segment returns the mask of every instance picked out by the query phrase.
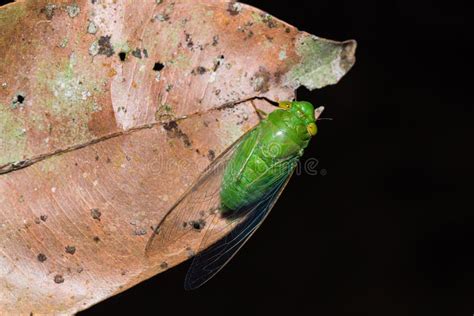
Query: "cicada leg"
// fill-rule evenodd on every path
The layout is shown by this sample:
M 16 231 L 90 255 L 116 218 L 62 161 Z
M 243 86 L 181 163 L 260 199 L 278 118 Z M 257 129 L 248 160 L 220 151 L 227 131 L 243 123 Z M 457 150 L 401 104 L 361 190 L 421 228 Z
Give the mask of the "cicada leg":
M 258 117 L 259 121 L 260 122 L 265 119 L 268 114 L 264 111 L 260 109 L 258 109 L 254 103 L 254 100 L 250 100 L 250 102 L 256 113 Z

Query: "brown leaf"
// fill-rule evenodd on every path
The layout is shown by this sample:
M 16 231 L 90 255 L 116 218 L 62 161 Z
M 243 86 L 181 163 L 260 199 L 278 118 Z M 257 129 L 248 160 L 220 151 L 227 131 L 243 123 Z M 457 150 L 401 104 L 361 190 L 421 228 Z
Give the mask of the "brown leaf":
M 335 42 L 314 37 L 252 7 L 233 2 L 215 0 L 135 1 L 32 1 L 26 0 L 0 7 L 0 311 L 20 313 L 74 313 L 130 287 L 187 259 L 195 241 L 189 239 L 187 247 L 176 248 L 175 256 L 146 259 L 144 249 L 152 228 L 207 165 L 235 140 L 258 122 L 252 103 L 271 112 L 270 104 L 260 97 L 276 100 L 293 99 L 295 90 L 300 84 L 312 89 L 336 83 L 354 64 L 355 41 Z

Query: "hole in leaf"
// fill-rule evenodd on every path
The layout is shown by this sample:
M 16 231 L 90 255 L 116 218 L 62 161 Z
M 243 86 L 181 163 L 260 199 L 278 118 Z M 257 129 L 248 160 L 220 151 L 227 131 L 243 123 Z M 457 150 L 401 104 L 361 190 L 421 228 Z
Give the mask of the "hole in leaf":
M 20 106 L 23 106 L 23 102 L 24 103 L 26 98 L 25 94 L 21 93 L 18 93 L 13 97 L 11 105 L 14 109 Z
M 164 64 L 160 63 L 161 62 L 156 62 L 154 65 L 153 70 L 156 71 L 160 71 L 165 68 Z
M 125 61 L 126 57 L 126 53 L 124 52 L 120 52 L 118 55 L 121 61 Z

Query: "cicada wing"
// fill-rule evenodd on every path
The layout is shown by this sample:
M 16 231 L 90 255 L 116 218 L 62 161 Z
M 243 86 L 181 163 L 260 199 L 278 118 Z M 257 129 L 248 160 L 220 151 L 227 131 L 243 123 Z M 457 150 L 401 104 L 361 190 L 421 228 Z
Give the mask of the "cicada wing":
M 162 220 L 156 227 L 154 234 L 150 238 L 146 247 L 146 255 L 151 256 L 160 253 L 166 253 L 166 247 L 182 238 L 191 232 L 198 232 L 204 228 L 209 220 L 211 220 L 220 206 L 220 198 L 219 194 L 225 166 L 232 155 L 233 150 L 228 150 L 220 159 L 216 159 L 214 163 L 203 174 L 197 181 L 170 209 Z
M 167 212 L 163 219 L 159 222 L 147 243 L 145 250 L 146 256 L 153 256 L 159 253 L 165 254 L 168 246 L 178 241 L 191 233 L 195 233 L 204 234 L 207 226 L 219 212 L 220 206 L 220 191 L 225 170 L 235 151 L 239 146 L 242 141 L 251 131 L 249 131 L 236 141 L 210 164 L 197 180 L 180 198 Z
M 236 254 L 258 228 L 266 218 L 286 186 L 295 168 L 283 174 L 274 186 L 272 190 L 266 194 L 264 198 L 243 212 L 246 215 L 229 222 L 227 229 L 231 231 L 223 238 L 219 240 L 206 249 L 205 248 L 210 242 L 210 240 L 216 240 L 215 235 L 220 234 L 222 229 L 215 229 L 215 226 L 221 225 L 221 220 L 217 215 L 206 229 L 206 234 L 202 240 L 200 248 L 189 269 L 185 281 L 185 289 L 190 290 L 198 288 L 208 281 L 220 271 Z

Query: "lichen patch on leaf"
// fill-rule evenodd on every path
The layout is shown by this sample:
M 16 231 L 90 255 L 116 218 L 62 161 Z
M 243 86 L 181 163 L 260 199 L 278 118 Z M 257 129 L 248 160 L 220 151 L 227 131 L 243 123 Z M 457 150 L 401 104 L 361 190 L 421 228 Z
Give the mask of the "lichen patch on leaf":
M 354 54 L 356 47 L 356 41 L 348 41 L 343 43 L 325 40 L 317 37 L 305 34 L 300 36 L 296 44 L 297 52 L 301 59 L 300 63 L 294 66 L 286 77 L 290 85 L 297 86 L 302 85 L 311 90 L 333 84 L 337 83 L 348 70 L 352 67 L 355 61 Z
M 8 106 L 0 103 L 0 166 L 12 161 L 20 161 L 25 153 L 27 137 L 26 134 L 25 124 L 21 116 L 16 113 Z

